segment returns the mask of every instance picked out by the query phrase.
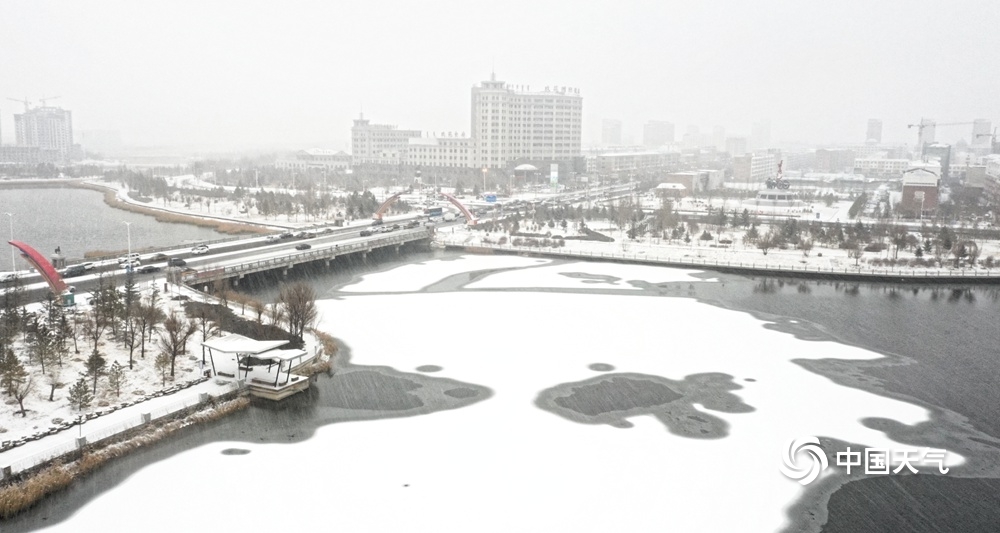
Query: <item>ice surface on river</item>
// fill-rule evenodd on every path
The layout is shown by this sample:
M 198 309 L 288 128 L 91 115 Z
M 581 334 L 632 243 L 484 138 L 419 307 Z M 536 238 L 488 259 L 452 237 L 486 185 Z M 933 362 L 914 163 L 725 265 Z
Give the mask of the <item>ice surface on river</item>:
M 794 359 L 873 359 L 879 354 L 832 342 L 809 342 L 769 328 L 759 319 L 689 299 L 619 295 L 473 291 L 431 294 L 361 295 L 322 302 L 323 328 L 348 342 L 356 364 L 389 365 L 406 372 L 426 364 L 443 367 L 435 375 L 491 387 L 495 396 L 469 407 L 410 418 L 335 424 L 321 428 L 311 440 L 296 444 L 216 443 L 189 450 L 169 460 L 145 467 L 51 530 L 90 532 L 114 522 L 143 524 L 143 531 L 286 531 L 316 525 L 338 531 L 508 532 L 513 531 L 747 531 L 772 531 L 786 523 L 785 509 L 802 494 L 803 487 L 779 473 L 780 452 L 793 437 L 816 435 L 896 450 L 910 449 L 859 423 L 864 417 L 884 417 L 910 425 L 927 419 L 928 413 L 920 407 L 836 384 L 793 363 Z M 728 423 L 727 436 L 714 440 L 674 435 L 654 416 L 630 417 L 631 429 L 574 422 L 535 406 L 539 391 L 603 374 L 587 367 L 595 362 L 614 366 L 614 372 L 654 375 L 678 381 L 700 373 L 726 373 L 743 388 L 730 391 L 754 410 L 737 414 L 699 409 Z M 401 269 L 364 277 L 365 292 L 412 290 L 429 284 L 426 276 L 409 285 L 401 282 Z M 447 263 L 480 269 L 536 264 L 530 259 L 475 257 Z M 635 279 L 634 269 L 612 265 L 572 264 L 565 269 Z M 222 455 L 229 447 L 251 450 L 246 455 Z M 439 277 L 453 271 L 442 268 L 433 271 Z

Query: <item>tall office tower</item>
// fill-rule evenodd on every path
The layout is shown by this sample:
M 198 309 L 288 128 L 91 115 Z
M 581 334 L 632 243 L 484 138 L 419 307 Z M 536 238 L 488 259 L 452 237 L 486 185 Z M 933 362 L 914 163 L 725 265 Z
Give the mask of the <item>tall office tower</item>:
M 608 146 L 621 145 L 622 141 L 622 121 L 615 119 L 604 119 L 602 122 L 602 144 Z
M 971 144 L 974 146 L 989 146 L 991 141 L 991 135 L 992 123 L 987 119 L 976 119 L 973 124 L 972 139 Z
M 869 119 L 867 125 L 867 130 L 865 142 L 873 142 L 876 144 L 882 143 L 882 121 L 879 119 Z
M 746 137 L 727 137 L 725 143 L 726 147 L 725 148 L 726 152 L 733 156 L 739 156 L 747 153 L 747 141 Z
M 726 131 L 724 127 L 719 125 L 713 127 L 713 132 L 712 136 L 713 140 L 713 145 L 717 150 L 724 151 L 726 147 Z
M 765 119 L 753 123 L 751 133 L 750 144 L 749 148 L 753 151 L 762 151 L 771 147 L 771 127 L 770 120 Z
M 509 85 L 492 75 L 490 80 L 472 88 L 472 136 L 475 140 L 476 154 L 479 167 L 504 168 L 512 161 L 570 161 L 581 155 L 582 118 L 582 99 L 579 89 L 567 87 L 547 87 L 542 91 L 532 91 L 525 87 Z
M 73 147 L 72 115 L 70 111 L 54 107 L 44 106 L 28 110 L 21 114 L 14 114 L 15 123 L 16 145 L 22 147 L 36 147 L 42 150 L 57 152 L 61 159 L 66 159 Z
M 675 127 L 673 123 L 665 121 L 649 121 L 644 125 L 643 136 L 643 144 L 648 147 L 658 147 L 669 144 L 674 142 Z
M 935 143 L 935 121 L 932 119 L 921 119 L 918 140 L 917 150 L 922 152 L 924 146 Z

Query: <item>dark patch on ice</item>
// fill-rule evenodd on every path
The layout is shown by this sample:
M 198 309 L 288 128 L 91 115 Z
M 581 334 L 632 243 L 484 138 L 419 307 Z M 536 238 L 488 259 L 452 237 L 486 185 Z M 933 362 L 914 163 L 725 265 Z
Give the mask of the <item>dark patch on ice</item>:
M 660 376 L 634 373 L 618 373 L 598 376 L 583 381 L 561 384 L 542 391 L 535 402 L 538 407 L 573 421 L 588 424 L 606 424 L 616 427 L 632 427 L 629 417 L 653 414 L 671 433 L 691 438 L 722 438 L 728 434 L 728 425 L 724 420 L 695 408 L 695 403 L 708 410 L 730 413 L 746 413 L 755 410 L 729 391 L 741 389 L 732 376 L 721 373 L 705 373 L 691 375 L 680 381 L 671 380 Z
M 744 381 L 749 382 L 755 382 L 758 381 L 754 378 L 745 378 Z
M 135 450 L 74 481 L 73 485 L 54 497 L 46 498 L 30 509 L 3 522 L 3 533 L 34 531 L 43 519 L 47 524 L 65 521 L 92 499 L 117 486 L 137 471 L 153 463 L 169 459 L 177 454 L 208 443 L 235 441 L 283 444 L 307 441 L 318 428 L 337 423 L 415 416 L 465 407 L 490 398 L 493 392 L 485 386 L 413 372 L 403 372 L 387 366 L 352 365 L 350 347 L 339 341 L 331 375 L 323 374 L 312 377 L 309 389 L 278 402 L 252 398 L 251 407 L 210 423 L 185 427 L 166 439 Z
M 404 411 L 422 407 L 423 403 L 419 397 L 410 393 L 422 387 L 413 380 L 366 370 L 359 370 L 334 376 L 337 386 L 330 391 L 330 395 L 322 404 L 345 409 L 387 411 Z
M 443 368 L 439 366 L 435 365 L 423 365 L 416 367 L 416 371 L 427 373 L 432 373 L 441 371 Z
M 575 279 L 580 279 L 583 283 L 592 284 L 597 284 L 604 283 L 613 285 L 622 280 L 623 279 L 614 276 L 597 274 L 591 274 L 580 272 L 560 272 L 559 275 Z
M 478 392 L 474 389 L 464 388 L 459 388 L 451 389 L 444 391 L 444 394 L 454 398 L 472 398 L 477 396 Z
M 246 449 L 238 448 L 228 448 L 219 452 L 223 455 L 229 455 L 233 456 L 246 455 L 250 453 L 250 450 Z
M 589 364 L 588 368 L 593 371 L 606 372 L 615 370 L 615 367 L 612 365 L 604 363 L 594 363 L 590 365 Z

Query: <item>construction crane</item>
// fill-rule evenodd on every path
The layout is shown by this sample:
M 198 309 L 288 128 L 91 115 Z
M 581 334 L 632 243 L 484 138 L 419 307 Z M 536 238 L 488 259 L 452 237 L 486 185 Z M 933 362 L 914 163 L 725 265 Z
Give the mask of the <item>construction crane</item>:
M 52 100 L 60 98 L 60 96 L 55 96 L 51 97 L 39 98 L 39 100 L 42 104 L 43 107 L 47 107 L 47 102 L 48 100 Z
M 12 98 L 8 98 L 8 100 L 23 103 L 25 107 L 25 112 L 29 111 L 31 102 L 26 98 L 23 100 L 16 99 Z
M 908 128 L 918 128 L 918 148 L 920 148 L 920 142 L 922 138 L 922 133 L 925 127 L 947 126 L 951 126 L 972 125 L 976 123 L 972 122 L 961 122 L 939 123 L 931 121 L 925 121 L 921 119 L 920 123 L 907 125 Z

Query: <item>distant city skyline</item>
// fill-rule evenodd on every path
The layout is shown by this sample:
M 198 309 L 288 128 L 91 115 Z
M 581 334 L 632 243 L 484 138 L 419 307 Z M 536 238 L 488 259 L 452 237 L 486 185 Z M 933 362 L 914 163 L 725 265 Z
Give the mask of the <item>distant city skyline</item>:
M 702 4 L 533 2 L 514 0 L 502 4 L 444 1 L 428 6 L 392 1 L 328 5 L 297 2 L 238 6 L 179 1 L 161 6 L 112 1 L 86 6 L 67 1 L 3 3 L 0 11 L 0 132 L 4 144 L 14 144 L 13 114 L 22 112 L 23 105 L 7 100 L 62 95 L 57 106 L 72 111 L 75 130 L 118 131 L 123 145 L 217 147 L 318 146 L 349 149 L 352 121 L 362 109 L 376 121 L 419 125 L 426 131 L 468 131 L 469 88 L 494 72 L 500 77 L 540 88 L 555 84 L 576 87 L 587 95 L 582 118 L 584 146 L 600 144 L 604 117 L 622 120 L 622 138 L 643 141 L 644 125 L 652 120 L 671 122 L 680 133 L 697 124 L 703 132 L 724 127 L 725 136 L 752 138 L 754 122 L 770 121 L 769 145 L 863 143 L 868 118 L 881 118 L 883 143 L 916 143 L 917 134 L 906 126 L 932 116 L 940 122 L 1000 121 L 1000 74 L 990 67 L 989 50 L 1000 48 L 1000 11 L 988 1 L 958 1 L 944 9 L 898 1 L 871 3 L 852 0 L 800 9 L 789 1 L 726 4 L 726 17 L 718 18 L 718 7 Z M 973 143 L 970 128 L 936 128 L 936 141 Z M 523 23 L 526 19 L 559 21 L 540 31 Z M 599 22 L 603 29 L 599 41 L 581 30 Z M 915 75 L 927 63 L 937 64 L 934 77 Z M 351 20 L 357 23 L 330 26 L 330 20 Z M 919 35 L 920 52 L 911 47 Z

